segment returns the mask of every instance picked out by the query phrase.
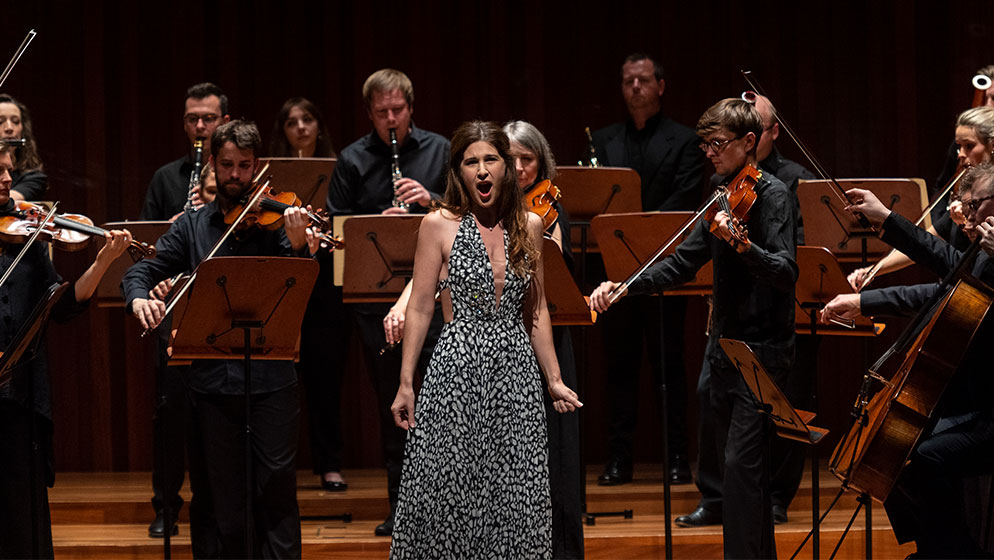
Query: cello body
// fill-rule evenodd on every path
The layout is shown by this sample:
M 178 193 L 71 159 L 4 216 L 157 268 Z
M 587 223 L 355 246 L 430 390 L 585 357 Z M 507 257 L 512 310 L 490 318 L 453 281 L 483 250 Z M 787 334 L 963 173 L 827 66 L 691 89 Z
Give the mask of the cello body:
M 972 277 L 965 276 L 941 299 L 934 312 L 909 349 L 896 373 L 870 400 L 861 419 L 856 421 L 834 451 L 830 463 L 830 470 L 848 489 L 867 494 L 881 502 L 886 499 L 924 431 L 930 426 L 936 405 L 971 344 L 972 340 L 994 301 L 994 290 Z

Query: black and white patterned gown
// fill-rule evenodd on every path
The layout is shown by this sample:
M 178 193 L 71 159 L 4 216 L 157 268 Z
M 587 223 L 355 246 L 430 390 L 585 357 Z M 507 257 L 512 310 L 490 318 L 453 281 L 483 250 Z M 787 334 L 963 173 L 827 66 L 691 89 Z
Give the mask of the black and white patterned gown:
M 547 431 L 540 372 L 521 314 L 531 278 L 516 276 L 508 266 L 500 303 L 497 309 L 492 267 L 473 215 L 463 217 L 450 252 L 447 277 L 440 288 L 450 288 L 454 320 L 446 324 L 434 351 L 415 408 L 416 427 L 409 431 L 390 558 L 548 558 L 551 554 L 551 512 L 546 445 Z

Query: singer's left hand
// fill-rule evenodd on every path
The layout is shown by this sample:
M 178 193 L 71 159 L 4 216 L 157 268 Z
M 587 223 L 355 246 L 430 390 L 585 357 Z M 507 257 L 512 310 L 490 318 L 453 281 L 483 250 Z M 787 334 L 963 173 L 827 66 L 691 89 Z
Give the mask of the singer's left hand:
M 414 179 L 405 176 L 396 182 L 396 195 L 399 200 L 410 205 L 417 204 L 423 207 L 428 207 L 431 202 L 431 193 L 421 183 Z

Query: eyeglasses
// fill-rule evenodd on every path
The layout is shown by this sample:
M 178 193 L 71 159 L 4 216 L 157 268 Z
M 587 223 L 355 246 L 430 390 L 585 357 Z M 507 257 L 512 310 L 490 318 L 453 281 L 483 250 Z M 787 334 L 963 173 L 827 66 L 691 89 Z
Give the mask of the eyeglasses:
M 975 198 L 967 201 L 962 201 L 964 206 L 968 211 L 964 213 L 968 216 L 973 216 L 979 209 L 983 202 L 989 200 L 994 199 L 994 195 L 990 195 L 988 196 L 979 198 Z
M 186 123 L 192 126 L 196 126 L 201 119 L 204 123 L 204 124 L 208 126 L 212 124 L 219 118 L 217 115 L 212 114 L 202 115 L 188 114 L 183 117 Z
M 742 137 L 737 137 L 732 139 L 722 140 L 713 140 L 709 142 L 703 141 L 699 144 L 699 148 L 704 152 L 707 153 L 709 148 L 713 150 L 716 154 L 721 152 L 729 143 Z

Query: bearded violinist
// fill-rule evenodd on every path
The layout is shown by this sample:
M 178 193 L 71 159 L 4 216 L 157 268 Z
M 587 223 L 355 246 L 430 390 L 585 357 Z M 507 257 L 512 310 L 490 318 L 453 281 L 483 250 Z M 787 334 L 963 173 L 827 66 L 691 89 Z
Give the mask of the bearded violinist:
M 990 557 L 971 536 L 967 528 L 962 500 L 962 478 L 994 472 L 994 410 L 990 396 L 994 387 L 990 373 L 989 347 L 994 336 L 990 320 L 985 320 L 939 402 L 934 427 L 925 432 L 884 505 L 898 541 L 902 543 L 914 540 L 918 548 L 916 558 L 965 558 Z M 943 278 L 958 262 L 963 252 L 887 209 L 870 191 L 854 189 L 848 192 L 853 201 L 852 210 L 862 213 L 883 232 L 882 239 Z M 969 170 L 961 182 L 961 198 L 966 219 L 964 231 L 973 240 L 979 237 L 982 250 L 972 268 L 972 274 L 990 286 L 994 286 L 994 188 L 994 164 L 986 163 Z M 822 321 L 860 316 L 907 315 L 916 313 L 940 286 L 934 283 L 911 286 L 897 286 L 836 296 L 822 311 Z
M 244 550 L 245 467 L 242 458 L 244 442 L 244 370 L 242 360 L 196 360 L 190 368 L 188 381 L 194 401 L 196 430 L 201 440 L 199 445 L 191 445 L 191 476 L 205 476 L 210 488 L 209 497 L 195 491 L 191 505 L 191 534 L 194 550 L 211 551 L 211 539 L 218 538 L 222 557 L 301 557 L 299 513 L 296 497 L 295 462 L 299 409 L 294 362 L 261 360 L 252 364 L 252 448 L 256 480 L 266 482 L 257 486 L 254 498 L 256 550 Z M 165 303 L 148 298 L 149 290 L 163 279 L 195 269 L 226 229 L 224 216 L 251 190 L 251 180 L 256 171 L 261 140 L 256 124 L 238 120 L 219 126 L 211 136 L 209 165 L 214 169 L 218 188 L 215 200 L 196 212 L 182 214 L 157 243 L 158 257 L 140 262 L 128 270 L 122 283 L 128 310 L 136 316 L 144 328 L 154 328 L 162 321 Z M 220 256 L 244 255 L 306 256 L 306 250 L 317 251 L 318 241 L 307 227 L 305 210 L 291 206 L 284 214 L 284 228 L 271 231 L 257 228 L 240 231 L 216 253 Z M 209 520 L 198 515 L 212 508 L 200 500 L 210 500 L 216 516 L 216 538 Z
M 673 254 L 652 266 L 629 286 L 629 293 L 640 294 L 659 292 L 692 280 L 703 265 L 712 260 L 714 265 L 713 289 L 714 303 L 704 366 L 710 373 L 710 409 L 701 412 L 715 417 L 716 451 L 724 460 L 722 492 L 724 556 L 740 558 L 767 558 L 775 556 L 768 468 L 764 454 L 767 441 L 760 416 L 742 377 L 718 345 L 722 336 L 746 341 L 775 380 L 782 381 L 790 371 L 794 356 L 794 285 L 798 274 L 795 259 L 796 221 L 794 199 L 789 189 L 774 176 L 762 173 L 755 187 L 756 200 L 748 218 L 748 238 L 737 239 L 730 227 L 734 222 L 723 210 L 714 215 L 714 235 L 705 221 L 698 223 Z M 724 99 L 707 110 L 697 122 L 697 133 L 702 139 L 700 146 L 726 183 L 748 164 L 756 165 L 756 146 L 763 129 L 762 117 L 752 105 L 740 99 Z M 622 285 L 611 281 L 602 284 L 591 294 L 591 308 L 603 313 L 610 305 L 610 296 Z M 742 223 L 734 226 L 736 232 L 743 233 Z
M 47 490 L 54 483 L 54 473 L 51 469 L 52 415 L 46 357 L 43 349 L 33 356 L 25 355 L 13 368 L 10 381 L 0 387 L 0 488 L 0 558 L 52 558 L 53 549 Z M 60 280 L 51 262 L 47 243 L 35 241 L 0 290 L 0 351 L 6 351 L 23 324 L 49 287 Z M 107 242 L 98 253 L 94 262 L 64 294 L 52 310 L 52 318 L 62 322 L 84 310 L 108 266 L 128 248 L 132 238 L 128 231 L 115 230 L 106 233 Z M 14 166 L 13 151 L 6 143 L 0 142 L 0 215 L 9 214 L 14 208 L 11 190 Z M 0 272 L 6 272 L 23 246 L 0 242 Z

